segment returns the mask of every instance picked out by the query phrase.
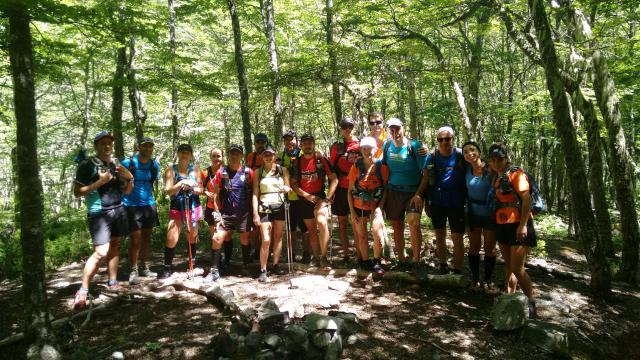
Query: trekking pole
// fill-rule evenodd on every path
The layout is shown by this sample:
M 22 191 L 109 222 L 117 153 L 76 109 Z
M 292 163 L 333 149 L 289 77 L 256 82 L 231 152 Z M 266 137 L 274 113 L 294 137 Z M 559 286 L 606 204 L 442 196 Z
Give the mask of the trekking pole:
M 331 203 L 329 201 L 328 206 L 328 229 L 330 237 L 329 242 L 329 262 L 333 265 L 332 259 L 333 240 L 332 229 L 333 227 L 331 207 Z
M 287 244 L 287 251 L 288 263 L 289 273 L 293 272 L 292 271 L 292 254 L 293 254 L 291 246 L 292 246 L 291 235 L 290 222 L 289 224 L 290 218 L 290 204 L 288 200 L 285 200 L 284 204 L 285 220 L 285 233 Z
M 191 230 L 191 216 L 189 198 L 189 193 L 183 190 L 184 194 L 184 208 L 185 226 L 187 234 L 186 235 L 188 251 L 188 270 L 187 275 L 190 280 L 193 276 L 193 264 L 192 257 L 191 244 L 189 241 Z

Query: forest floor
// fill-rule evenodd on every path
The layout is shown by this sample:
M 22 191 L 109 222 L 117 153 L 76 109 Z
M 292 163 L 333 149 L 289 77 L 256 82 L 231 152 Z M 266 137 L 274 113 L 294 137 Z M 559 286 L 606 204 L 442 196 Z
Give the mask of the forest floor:
M 270 276 L 268 283 L 258 283 L 255 279 L 236 277 L 233 273 L 220 279 L 221 284 L 235 292 L 241 306 L 258 305 L 270 297 L 281 305 L 295 299 L 296 317 L 311 312 L 327 313 L 331 309 L 356 313 L 363 326 L 354 345 L 345 345 L 343 359 L 538 359 L 546 357 L 537 347 L 524 340 L 520 331 L 505 333 L 492 330 L 489 320 L 494 297 L 465 289 L 432 288 L 395 282 L 373 281 L 370 277 L 363 279 L 345 279 L 321 276 L 298 272 L 292 275 Z M 90 321 L 82 326 L 84 318 L 76 319 L 55 332 L 66 359 L 108 359 L 118 350 L 128 359 L 200 359 L 213 358 L 209 343 L 213 336 L 230 325 L 230 318 L 208 302 L 205 296 L 172 289 L 170 296 L 162 298 L 113 296 L 97 284 L 106 281 L 105 267 L 101 269 L 91 289 L 96 305 L 101 302 L 109 303 L 105 310 L 92 312 Z M 589 297 L 589 286 L 586 280 L 560 278 L 537 266 L 529 270 L 539 302 L 548 305 L 539 307 L 539 318 L 543 321 L 561 325 L 572 334 L 572 357 L 588 359 L 611 358 L 625 359 L 640 358 L 637 342 L 640 337 L 640 289 L 614 282 L 612 298 L 605 300 L 595 300 Z M 539 235 L 544 241 L 544 255 L 531 256 L 530 262 L 548 268 L 588 275 L 586 260 L 579 253 L 576 241 L 562 240 L 541 231 Z M 82 264 L 74 263 L 47 275 L 49 307 L 53 319 L 70 317 L 73 295 L 79 286 Z M 0 285 L 0 340 L 21 330 L 22 292 L 19 280 L 3 280 Z M 17 343 L 0 349 L 3 359 L 24 359 L 25 344 Z M 144 279 L 142 283 L 128 290 L 155 288 L 160 282 L 155 279 Z M 291 277 L 302 277 L 308 286 L 292 290 L 288 287 Z M 178 271 L 185 271 L 185 257 L 181 254 L 176 257 Z M 153 253 L 152 264 L 162 264 L 162 253 Z M 423 233 L 433 249 L 432 236 L 426 225 Z M 498 263 L 494 278 L 500 278 L 504 269 Z M 320 282 L 330 286 L 320 286 L 323 290 L 314 290 L 313 284 Z M 127 273 L 123 270 L 120 275 L 126 286 Z M 336 261 L 333 267 L 349 267 Z M 128 268 L 123 258 L 120 269 Z M 160 272 L 160 265 L 151 268 Z

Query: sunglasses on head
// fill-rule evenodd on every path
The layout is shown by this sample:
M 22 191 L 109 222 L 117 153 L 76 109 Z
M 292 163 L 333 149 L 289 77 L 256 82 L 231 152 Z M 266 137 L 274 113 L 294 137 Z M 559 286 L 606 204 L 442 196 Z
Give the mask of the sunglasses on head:
M 370 120 L 369 125 L 381 125 L 382 123 L 382 121 L 371 121 Z
M 437 138 L 438 143 L 439 142 L 444 142 L 442 141 L 449 142 L 450 142 L 452 138 L 453 137 L 446 137 L 442 138 Z

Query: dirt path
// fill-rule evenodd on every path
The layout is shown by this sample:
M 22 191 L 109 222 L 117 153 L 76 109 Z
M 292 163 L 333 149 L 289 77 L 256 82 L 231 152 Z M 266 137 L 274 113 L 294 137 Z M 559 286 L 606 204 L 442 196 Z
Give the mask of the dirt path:
M 471 359 L 498 358 L 537 359 L 544 358 L 539 349 L 523 340 L 520 332 L 495 333 L 488 322 L 493 298 L 485 294 L 463 290 L 424 288 L 416 285 L 376 282 L 371 279 L 339 278 L 326 277 L 299 272 L 294 275 L 301 286 L 289 290 L 291 275 L 272 276 L 267 284 L 233 275 L 223 277 L 220 282 L 226 288 L 234 291 L 241 304 L 257 306 L 269 297 L 298 317 L 311 312 L 327 313 L 331 308 L 356 313 L 364 326 L 356 343 L 345 347 L 343 359 Z M 138 298 L 131 300 L 111 300 L 98 285 L 92 291 L 98 302 L 111 301 L 107 311 L 93 313 L 90 324 L 78 331 L 82 318 L 59 330 L 58 338 L 66 357 L 76 359 L 107 359 L 115 351 L 123 352 L 127 359 L 201 359 L 212 358 L 207 344 L 218 331 L 230 325 L 229 318 L 221 313 L 202 296 L 176 290 L 169 299 Z M 540 270 L 530 270 L 539 302 L 541 319 L 562 325 L 576 334 L 573 349 L 575 355 L 584 358 L 639 358 L 640 351 L 635 349 L 635 341 L 640 335 L 640 291 L 614 283 L 614 296 L 604 303 L 588 298 L 588 284 L 581 280 L 562 280 Z M 71 298 L 79 285 L 81 264 L 72 264 L 51 274 L 48 279 L 50 307 L 53 318 L 68 317 Z M 0 282 L 0 338 L 18 331 L 21 325 L 21 289 L 16 281 Z M 548 258 L 531 259 L 535 262 L 579 273 L 584 272 L 584 258 L 575 251 L 575 242 L 547 240 Z M 3 358 L 19 359 L 24 357 L 24 344 L 2 348 Z M 157 279 L 145 279 L 136 289 L 157 285 Z M 177 256 L 178 269 L 184 269 L 184 257 Z M 154 263 L 161 264 L 161 254 L 154 254 Z M 102 271 L 94 283 L 106 280 Z M 503 267 L 498 265 L 495 274 L 502 274 Z

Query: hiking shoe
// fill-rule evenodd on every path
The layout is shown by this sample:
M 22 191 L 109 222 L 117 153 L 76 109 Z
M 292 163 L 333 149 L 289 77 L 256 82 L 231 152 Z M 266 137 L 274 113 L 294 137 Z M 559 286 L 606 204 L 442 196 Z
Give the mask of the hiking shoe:
M 247 266 L 246 264 L 242 266 L 240 274 L 240 277 L 251 277 L 251 272 L 249 271 L 248 264 Z
M 203 281 L 206 283 L 211 283 L 217 281 L 219 278 L 220 280 L 220 274 L 218 270 L 219 269 L 212 268 L 208 274 L 204 277 Z
M 279 266 L 279 264 L 274 264 L 272 267 L 272 272 L 277 275 L 281 275 L 285 274 L 285 273 L 284 269 Z
M 123 289 L 123 288 L 120 283 L 116 280 L 110 281 L 112 280 L 108 280 L 106 286 L 107 290 L 112 291 L 118 291 Z
M 158 279 L 162 280 L 167 279 L 171 277 L 173 273 L 171 269 L 166 267 L 165 267 L 163 271 L 158 277 Z
M 322 256 L 320 259 L 319 264 L 320 269 L 323 270 L 331 270 L 331 267 L 329 262 L 326 256 Z
M 419 263 L 415 263 L 414 262 L 413 269 L 414 274 L 418 280 L 422 281 L 426 279 L 426 271 L 423 266 Z
M 385 271 L 382 265 L 378 263 L 373 266 L 373 271 L 375 276 L 381 277 L 384 276 Z
M 155 272 L 151 271 L 148 264 L 144 263 L 139 271 L 139 275 L 143 277 L 157 277 L 158 274 Z
M 75 294 L 75 296 L 73 304 L 73 309 L 76 310 L 83 310 L 87 307 L 86 301 L 87 303 L 88 292 L 86 292 L 78 290 Z
M 311 262 L 311 258 L 310 253 L 306 252 L 304 252 L 302 257 L 300 261 L 301 263 L 305 264 L 309 264 Z
M 484 290 L 484 286 L 478 281 L 472 281 L 472 283 L 469 289 L 473 292 L 479 292 L 483 290 Z
M 488 282 L 484 284 L 484 290 L 487 295 L 495 296 L 500 294 L 501 292 L 501 290 L 492 282 Z
M 536 319 L 537 317 L 537 313 L 536 304 L 535 300 L 528 299 L 528 309 L 529 319 Z
M 268 278 L 266 270 L 262 270 L 259 275 L 258 280 L 260 282 L 266 282 Z
M 449 269 L 447 264 L 440 264 L 439 271 L 439 275 L 445 275 L 449 274 Z
M 132 269 L 129 275 L 129 284 L 132 285 L 136 285 L 140 283 L 139 273 L 138 272 L 137 268 L 133 269 Z
M 308 264 L 312 267 L 316 267 L 319 268 L 320 266 L 320 260 L 318 258 L 314 257 L 313 257 Z

